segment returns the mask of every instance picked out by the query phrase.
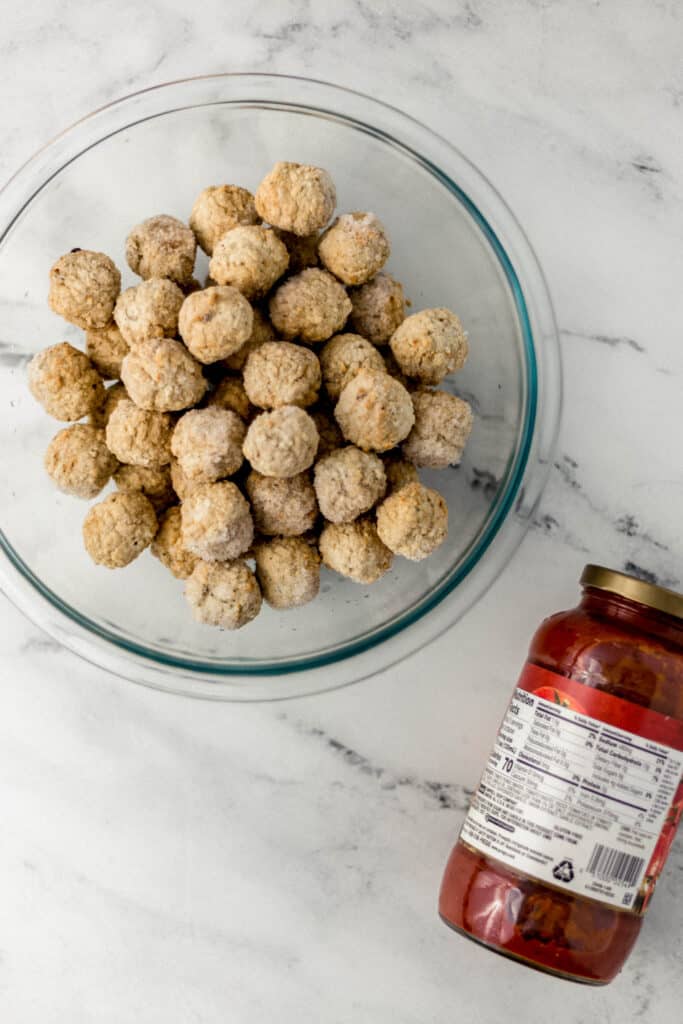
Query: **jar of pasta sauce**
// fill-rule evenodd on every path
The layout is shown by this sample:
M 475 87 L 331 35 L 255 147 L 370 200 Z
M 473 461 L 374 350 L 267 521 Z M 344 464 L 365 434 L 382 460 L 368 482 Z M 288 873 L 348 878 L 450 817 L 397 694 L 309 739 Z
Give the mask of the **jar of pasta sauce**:
M 490 948 L 533 967 L 580 982 L 608 983 L 620 970 L 633 947 L 683 809 L 683 596 L 624 574 L 591 565 L 582 574 L 583 597 L 577 607 L 544 620 L 532 641 L 528 656 L 443 878 L 439 909 L 444 922 Z

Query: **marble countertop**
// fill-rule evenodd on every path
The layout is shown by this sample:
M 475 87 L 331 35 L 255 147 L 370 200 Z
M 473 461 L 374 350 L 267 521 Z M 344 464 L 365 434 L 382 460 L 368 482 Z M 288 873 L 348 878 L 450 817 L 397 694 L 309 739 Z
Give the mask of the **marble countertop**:
M 252 70 L 305 74 L 355 86 L 407 110 L 455 141 L 496 185 L 525 227 L 549 279 L 561 332 L 567 396 L 557 458 L 533 528 L 499 581 L 459 625 L 425 651 L 380 676 L 335 694 L 276 705 L 217 705 L 168 696 L 121 682 L 76 660 L 1 601 L 0 636 L 4 665 L 0 702 L 1 891 L 0 1016 L 13 1024 L 280 1022 L 428 1024 L 455 1020 L 499 1024 L 515 1010 L 528 1024 L 641 1021 L 674 1021 L 683 997 L 682 842 L 676 846 L 631 962 L 616 983 L 601 991 L 563 984 L 493 956 L 445 929 L 435 909 L 440 875 L 536 623 L 548 612 L 575 603 L 579 571 L 588 560 L 644 571 L 669 586 L 683 586 L 681 433 L 683 180 L 681 176 L 683 8 L 673 3 L 606 0 L 382 0 L 313 4 L 308 0 L 205 0 L 195 12 L 180 0 L 104 3 L 47 1 L 3 10 L 0 46 L 4 88 L 0 180 L 5 178 L 57 129 L 121 94 L 158 82 L 209 71 Z

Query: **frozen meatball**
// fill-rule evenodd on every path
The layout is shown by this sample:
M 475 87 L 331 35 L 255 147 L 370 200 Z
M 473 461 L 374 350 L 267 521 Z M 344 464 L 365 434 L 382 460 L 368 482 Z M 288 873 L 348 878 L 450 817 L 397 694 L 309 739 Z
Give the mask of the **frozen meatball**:
M 189 477 L 184 471 L 178 460 L 172 457 L 170 464 L 170 473 L 172 486 L 176 494 L 181 501 L 184 501 L 191 491 L 201 484 L 202 480 Z
M 254 316 L 250 303 L 237 289 L 229 286 L 214 286 L 191 294 L 185 300 L 179 313 L 179 328 L 180 334 L 191 353 L 202 363 L 209 364 L 223 359 L 239 350 L 249 339 L 252 333 Z
M 321 383 L 321 368 L 317 356 L 309 349 L 286 342 L 267 342 L 250 354 L 244 369 L 244 387 L 251 402 L 260 408 L 271 409 L 286 405 L 309 406 L 316 401 Z
M 157 468 L 129 465 L 121 465 L 114 474 L 113 479 L 116 486 L 120 491 L 127 492 L 133 491 L 140 492 L 151 502 L 156 513 L 160 514 L 176 502 L 176 497 L 171 480 L 169 466 Z
M 384 456 L 383 460 L 387 483 L 387 493 L 391 493 L 398 490 L 402 487 L 409 483 L 418 482 L 419 479 L 417 470 L 414 464 L 407 459 L 398 454 L 392 452 Z
M 172 337 L 176 334 L 178 326 L 178 315 L 185 298 L 180 288 L 170 280 L 152 278 L 122 292 L 117 301 L 114 312 L 114 319 L 128 345 L 132 347 L 150 338 Z
M 278 537 L 256 545 L 254 551 L 257 578 L 264 598 L 271 607 L 280 610 L 302 606 L 310 602 L 318 595 L 320 583 L 320 556 L 315 548 L 299 537 Z
M 262 599 L 256 578 L 244 561 L 239 560 L 227 562 L 215 562 L 199 561 L 187 581 L 185 589 L 185 596 L 198 622 L 231 630 L 243 627 L 255 618 L 261 609 Z
M 412 398 L 415 415 L 415 424 L 402 446 L 404 454 L 418 466 L 440 469 L 459 463 L 472 428 L 473 420 L 471 407 L 466 401 L 444 391 L 421 389 L 413 393 Z
M 251 418 L 254 411 L 244 387 L 243 381 L 236 377 L 223 377 L 214 387 L 205 402 L 206 407 L 230 410 L 236 413 L 246 422 Z
M 180 342 L 166 338 L 156 338 L 140 343 L 124 358 L 121 373 L 122 379 L 130 397 L 140 408 L 162 412 L 183 410 L 198 403 L 206 392 L 207 384 L 200 365 Z
M 386 477 L 382 461 L 376 455 L 363 452 L 352 445 L 333 452 L 316 463 L 314 471 L 314 487 L 320 510 L 325 519 L 333 523 L 344 523 L 351 522 L 367 511 L 384 495 L 386 488 Z
M 291 277 L 280 286 L 271 299 L 269 305 L 272 324 L 283 337 L 290 339 L 298 337 L 305 342 L 312 343 L 328 339 L 342 328 L 351 310 L 351 302 L 342 285 L 329 272 L 316 268 L 311 268 Z
M 157 521 L 153 506 L 141 492 L 114 492 L 90 509 L 83 524 L 83 537 L 86 550 L 95 563 L 110 568 L 121 568 L 131 563 L 152 542 L 157 530 Z
M 347 383 L 363 368 L 381 371 L 386 370 L 382 356 L 374 346 L 359 335 L 351 333 L 343 333 L 333 337 L 323 347 L 320 357 L 323 379 L 327 393 L 332 400 L 336 401 Z
M 292 477 L 311 467 L 316 455 L 319 439 L 315 423 L 305 411 L 296 406 L 285 406 L 270 412 L 262 413 L 249 425 L 243 449 L 244 454 L 254 469 L 266 476 L 277 477 Z
M 189 223 L 200 245 L 206 254 L 211 256 L 215 246 L 222 236 L 235 227 L 242 225 L 253 225 L 259 223 L 260 219 L 256 211 L 253 195 L 246 189 L 236 185 L 221 185 L 206 187 L 196 199 L 191 212 Z
M 127 262 L 132 271 L 144 279 L 157 278 L 167 278 L 181 285 L 187 284 L 192 278 L 196 254 L 196 240 L 193 232 L 186 224 L 174 217 L 167 215 L 157 215 L 147 219 L 133 228 L 126 240 L 125 252 Z
M 89 330 L 86 334 L 86 353 L 97 370 L 105 380 L 115 380 L 120 377 L 122 360 L 129 351 L 129 347 L 116 324 L 112 323 L 102 328 Z
M 122 462 L 127 464 L 158 468 L 168 464 L 171 458 L 170 446 L 172 430 L 172 420 L 169 414 L 141 409 L 129 399 L 121 399 L 111 413 L 106 428 L 106 442 L 111 452 Z
M 186 579 L 190 576 L 198 561 L 197 557 L 186 549 L 182 543 L 181 520 L 181 511 L 179 506 L 174 506 L 166 511 L 160 518 L 158 531 L 151 545 L 151 552 L 177 579 Z
M 308 473 L 303 473 L 287 478 L 266 477 L 253 470 L 246 479 L 246 490 L 250 501 L 255 527 L 258 533 L 267 536 L 300 536 L 312 529 L 317 518 L 318 508 L 315 492 Z
M 393 552 L 414 561 L 426 558 L 445 540 L 448 532 L 448 512 L 446 502 L 438 492 L 419 483 L 410 483 L 390 495 L 377 509 L 377 528 L 380 539 Z
M 286 247 L 272 229 L 257 225 L 247 225 L 233 228 L 216 243 L 210 263 L 210 274 L 220 285 L 231 285 L 248 297 L 252 298 L 264 295 L 287 269 L 289 257 Z
M 258 214 L 267 222 L 273 226 L 300 236 L 306 236 L 318 231 L 330 220 L 336 205 L 336 191 L 330 175 L 322 168 L 288 162 L 278 162 L 260 184 L 255 196 L 255 203 Z
M 111 321 L 115 303 L 120 292 L 121 278 L 120 273 L 111 259 L 103 253 L 75 249 L 58 259 L 50 271 L 49 307 L 56 313 L 68 321 L 85 330 L 104 327 Z
M 290 274 L 297 274 L 308 268 L 318 266 L 319 262 L 318 255 L 318 245 L 320 236 L 316 233 L 304 236 L 299 236 L 290 232 L 275 228 L 276 234 L 286 246 L 289 256 L 288 270 Z
M 349 295 L 352 304 L 351 321 L 355 330 L 375 345 L 386 345 L 394 332 L 405 318 L 406 305 L 402 285 L 387 273 L 379 273 L 376 277 L 361 286 L 350 290 Z
M 112 413 L 120 401 L 126 399 L 130 399 L 124 386 L 121 382 L 117 382 L 105 389 L 103 400 L 97 408 L 91 412 L 88 418 L 90 425 L 105 429 Z
M 391 350 L 403 372 L 425 384 L 439 384 L 447 374 L 455 372 L 463 366 L 468 354 L 467 336 L 458 317 L 448 309 L 436 308 L 421 311 L 406 318 L 395 331 L 390 340 Z
M 253 523 L 248 503 L 235 484 L 227 481 L 205 483 L 191 490 L 181 504 L 182 524 L 182 540 L 185 547 L 200 558 L 209 561 L 224 561 L 236 558 L 248 550 L 253 540 Z
M 270 322 L 257 307 L 252 307 L 253 317 L 253 326 L 248 339 L 239 349 L 225 359 L 222 364 L 227 370 L 236 371 L 242 370 L 250 354 L 264 343 L 275 339 L 275 332 Z
M 204 482 L 211 482 L 233 475 L 240 467 L 243 461 L 242 446 L 246 431 L 244 421 L 234 412 L 216 407 L 190 410 L 180 418 L 173 433 L 171 449 L 187 477 L 200 479 Z
M 62 342 L 45 349 L 34 356 L 28 366 L 28 382 L 31 393 L 50 416 L 63 421 L 76 421 L 98 409 L 104 401 L 105 390 L 102 379 L 87 356 L 67 342 Z
M 381 268 L 386 262 L 390 254 L 390 245 L 383 225 L 373 213 L 355 212 L 339 216 L 323 235 L 318 247 L 319 257 L 324 266 L 345 284 L 357 286 L 369 281 Z
M 333 418 L 325 409 L 318 408 L 309 412 L 314 422 L 319 435 L 319 443 L 316 458 L 319 459 L 345 444 L 343 436 L 336 422 Z
M 393 558 L 392 553 L 379 538 L 376 526 L 370 519 L 363 519 L 345 524 L 326 523 L 319 540 L 319 548 L 323 564 L 341 575 L 363 584 L 372 584 L 378 580 L 390 569 Z
M 363 369 L 344 388 L 335 409 L 335 416 L 345 438 L 364 450 L 385 451 L 397 446 L 409 433 L 414 423 L 414 414 L 410 395 L 404 387 L 385 372 Z
M 104 487 L 119 463 L 106 446 L 104 431 L 86 424 L 75 424 L 61 430 L 52 440 L 45 455 L 45 468 L 52 479 L 59 488 L 66 493 L 87 499 L 95 497 Z

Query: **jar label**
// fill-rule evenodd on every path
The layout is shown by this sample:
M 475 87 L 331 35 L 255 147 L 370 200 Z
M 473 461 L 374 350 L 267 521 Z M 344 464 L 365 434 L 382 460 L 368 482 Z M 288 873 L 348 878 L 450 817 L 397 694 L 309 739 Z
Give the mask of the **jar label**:
M 559 889 L 642 914 L 646 908 L 667 855 L 683 810 L 683 723 L 528 663 L 512 698 L 459 837 L 467 845 L 527 875 Z

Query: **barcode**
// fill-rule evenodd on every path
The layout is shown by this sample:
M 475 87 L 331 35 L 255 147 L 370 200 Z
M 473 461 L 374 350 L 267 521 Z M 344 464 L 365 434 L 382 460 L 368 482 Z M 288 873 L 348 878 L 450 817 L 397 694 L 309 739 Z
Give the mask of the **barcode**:
M 645 863 L 643 858 L 600 844 L 596 844 L 590 858 L 586 871 L 601 880 L 620 883 L 626 886 L 632 886 L 637 883 Z

